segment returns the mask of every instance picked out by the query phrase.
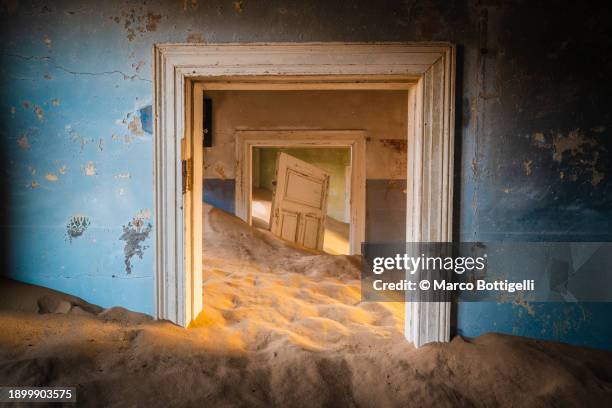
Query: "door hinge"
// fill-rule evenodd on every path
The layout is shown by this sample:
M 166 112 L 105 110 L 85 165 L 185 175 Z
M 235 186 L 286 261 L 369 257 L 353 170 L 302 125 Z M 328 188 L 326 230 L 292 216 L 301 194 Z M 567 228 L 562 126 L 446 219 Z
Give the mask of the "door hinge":
M 192 158 L 181 161 L 182 167 L 182 193 L 184 194 L 188 192 L 188 191 L 192 191 L 193 177 L 193 162 Z

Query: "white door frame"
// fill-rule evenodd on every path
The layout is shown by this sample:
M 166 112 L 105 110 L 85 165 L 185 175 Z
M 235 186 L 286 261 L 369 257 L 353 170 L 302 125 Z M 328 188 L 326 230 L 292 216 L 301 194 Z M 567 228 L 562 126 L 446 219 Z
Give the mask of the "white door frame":
M 252 177 L 252 153 L 253 147 L 326 148 L 342 147 L 350 149 L 352 169 L 351 174 L 350 207 L 350 230 L 349 237 L 351 254 L 361 254 L 361 243 L 365 241 L 365 233 L 366 167 L 366 131 L 360 130 L 299 130 L 240 130 L 235 133 L 236 161 L 236 174 L 235 201 L 236 215 L 251 225 Z
M 181 186 L 181 139 L 188 136 L 186 132 L 188 94 L 191 87 L 187 88 L 191 79 L 241 80 L 246 83 L 277 76 L 292 76 L 307 84 L 309 77 L 328 78 L 332 84 L 335 77 L 358 77 L 351 89 L 378 77 L 397 77 L 415 84 L 410 87 L 408 113 L 407 242 L 443 242 L 452 240 L 452 219 L 454 116 L 455 47 L 447 43 L 258 43 L 254 44 L 158 44 L 154 46 L 154 85 L 155 135 L 154 173 L 156 232 L 156 273 L 155 282 L 156 316 L 187 326 L 201 310 L 202 275 L 200 265 L 185 261 L 186 254 L 201 251 L 201 244 L 185 238 L 185 224 L 193 221 L 192 217 L 185 218 Z M 406 303 L 405 337 L 417 346 L 433 341 L 448 341 L 450 334 L 450 302 L 432 303 Z M 185 245 L 200 245 L 187 250 Z

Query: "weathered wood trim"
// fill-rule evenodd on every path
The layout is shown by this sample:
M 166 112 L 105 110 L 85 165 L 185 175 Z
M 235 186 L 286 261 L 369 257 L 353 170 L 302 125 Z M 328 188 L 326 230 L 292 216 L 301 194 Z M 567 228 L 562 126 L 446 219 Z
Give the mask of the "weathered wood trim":
M 180 185 L 180 142 L 185 130 L 185 82 L 191 79 L 248 78 L 267 78 L 276 76 L 319 77 L 328 84 L 329 79 L 356 76 L 384 82 L 384 76 L 401 76 L 417 83 L 409 92 L 410 101 L 408 114 L 412 120 L 408 133 L 408 212 L 407 221 L 409 241 L 450 241 L 452 228 L 452 167 L 453 153 L 455 50 L 452 45 L 444 43 L 261 43 L 257 44 L 159 44 L 154 47 L 155 148 L 154 163 L 156 230 L 156 280 L 155 291 L 157 316 L 186 326 L 197 315 L 199 306 L 190 301 L 196 297 L 198 282 L 193 270 L 185 268 L 184 214 Z M 448 341 L 450 325 L 450 303 L 440 302 L 429 304 L 406 304 L 406 338 L 418 346 L 431 341 Z
M 454 131 L 454 89 L 455 61 L 454 48 L 450 47 L 424 74 L 410 94 L 409 105 L 410 128 L 408 138 L 408 197 L 407 242 L 452 242 L 453 165 Z M 417 346 L 436 341 L 449 341 L 450 335 L 451 303 L 446 301 L 436 302 L 406 302 L 406 316 L 405 337 Z
M 351 149 L 351 161 L 352 169 L 351 173 L 350 238 L 350 249 L 352 254 L 361 254 L 361 244 L 365 239 L 365 207 L 366 167 L 365 152 L 366 132 L 362 130 L 240 130 L 235 133 L 236 153 L 236 188 L 235 201 L 236 215 L 251 225 L 251 216 L 250 212 L 252 188 L 251 184 L 252 152 L 252 147 L 347 147 Z

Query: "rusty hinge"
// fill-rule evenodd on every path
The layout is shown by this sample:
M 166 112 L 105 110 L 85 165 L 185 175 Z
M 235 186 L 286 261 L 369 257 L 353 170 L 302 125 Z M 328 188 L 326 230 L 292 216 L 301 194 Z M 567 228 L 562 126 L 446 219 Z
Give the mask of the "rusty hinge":
M 193 179 L 193 162 L 192 158 L 188 158 L 190 159 L 182 160 L 182 193 L 184 194 L 188 192 L 188 191 L 192 191 Z

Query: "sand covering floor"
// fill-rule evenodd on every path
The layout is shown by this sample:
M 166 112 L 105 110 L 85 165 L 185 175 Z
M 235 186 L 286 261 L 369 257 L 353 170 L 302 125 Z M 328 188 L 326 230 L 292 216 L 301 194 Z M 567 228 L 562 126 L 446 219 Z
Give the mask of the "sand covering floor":
M 308 407 L 465 406 L 612 406 L 612 353 L 491 333 L 471 340 L 456 338 L 449 344 L 433 344 L 416 350 L 402 338 L 402 304 L 359 303 L 358 259 L 312 253 L 288 245 L 268 233 L 251 228 L 218 209 L 205 208 L 205 260 L 204 297 L 205 311 L 189 330 L 120 308 L 103 309 L 58 292 L 5 280 L 0 283 L 0 385 L 76 385 L 81 405 L 110 406 L 207 406 L 212 407 L 259 406 Z

